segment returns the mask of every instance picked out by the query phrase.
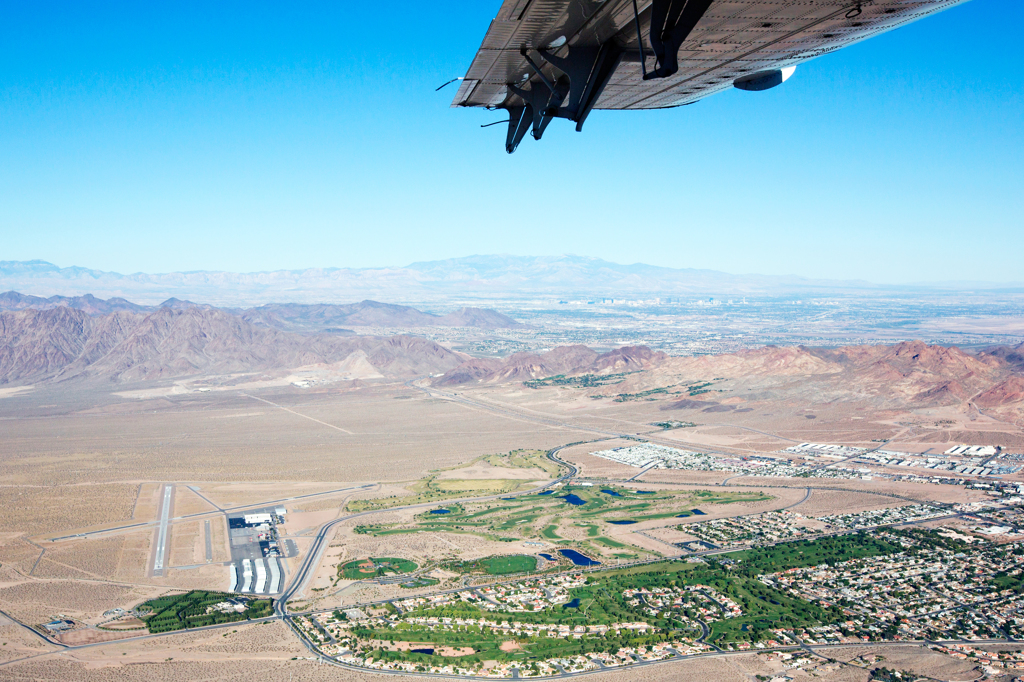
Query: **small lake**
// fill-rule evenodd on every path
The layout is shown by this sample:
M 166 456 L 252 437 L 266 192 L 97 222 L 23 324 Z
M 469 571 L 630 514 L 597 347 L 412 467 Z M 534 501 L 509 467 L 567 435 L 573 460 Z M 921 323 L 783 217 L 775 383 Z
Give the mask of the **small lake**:
M 547 490 L 539 493 L 537 494 L 540 496 L 546 495 L 550 495 L 555 491 L 553 490 Z
M 654 491 L 644 491 L 639 490 L 635 491 L 635 494 L 646 495 L 653 494 L 656 492 Z
M 436 510 L 432 510 L 428 513 L 433 514 L 447 514 L 451 513 L 451 510 L 447 509 L 434 509 Z
M 591 566 L 600 565 L 601 562 L 596 561 L 572 549 L 559 549 L 558 552 L 572 561 L 575 566 Z
M 506 501 L 513 501 L 516 499 L 513 497 L 503 497 L 498 499 Z
M 557 562 L 558 560 L 557 558 L 550 554 L 546 553 L 539 553 L 538 555 L 543 558 L 549 561 L 553 562 Z
M 691 513 L 695 515 L 706 515 L 706 513 L 698 509 L 693 509 L 692 508 Z
M 621 493 L 618 492 L 613 490 L 607 489 L 602 489 L 601 492 L 609 495 L 618 497 L 622 497 Z
M 579 608 L 581 602 L 579 598 L 574 598 L 573 600 L 567 603 L 562 606 L 563 610 L 568 609 L 575 608 Z
M 587 502 L 575 494 L 570 494 L 562 496 L 559 498 L 564 500 L 568 503 L 575 506 L 579 506 L 583 505 Z
M 629 525 L 637 523 L 636 521 L 632 520 L 611 520 L 607 522 L 614 525 Z
M 410 653 L 417 653 L 430 655 L 434 655 L 434 648 L 417 648 L 415 649 L 410 649 Z

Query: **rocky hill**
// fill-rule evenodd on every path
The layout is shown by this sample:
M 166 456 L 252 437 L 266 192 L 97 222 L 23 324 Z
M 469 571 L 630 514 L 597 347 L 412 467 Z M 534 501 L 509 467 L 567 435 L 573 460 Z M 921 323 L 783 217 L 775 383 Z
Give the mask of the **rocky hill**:
M 997 358 L 1006 362 L 1017 369 L 1019 371 L 1024 372 L 1024 342 L 1016 346 L 999 346 L 986 350 L 985 355 Z
M 854 346 L 831 349 L 771 346 L 715 356 L 670 357 L 643 347 L 631 347 L 600 354 L 584 346 L 561 347 L 540 355 L 520 353 L 503 360 L 470 359 L 433 381 L 438 386 L 467 386 L 517 382 L 563 375 L 627 373 L 619 382 L 590 386 L 585 390 L 593 396 L 654 395 L 665 401 L 661 409 L 724 411 L 734 409 L 743 402 L 762 400 L 796 401 L 811 404 L 864 400 L 880 407 L 902 408 L 947 405 L 1024 411 L 1024 376 L 1013 363 L 990 353 L 974 355 L 953 347 L 935 346 L 916 341 L 892 345 Z
M 45 310 L 32 309 L 0 313 L 0 385 L 92 378 L 123 382 L 202 375 L 239 373 L 351 362 L 355 358 L 370 365 L 379 376 L 406 377 L 449 371 L 466 359 L 426 339 L 405 336 L 379 337 L 370 336 L 302 335 L 256 326 L 223 310 L 193 306 L 182 308 L 164 307 L 150 313 L 117 312 L 106 315 L 88 315 L 83 310 L 62 306 Z
M 558 375 L 601 374 L 636 371 L 654 367 L 668 360 L 668 356 L 661 352 L 655 352 L 644 346 L 626 347 L 600 354 L 582 344 L 557 348 L 544 354 L 518 353 L 506 359 L 471 359 L 435 380 L 435 384 L 441 386 L 456 386 L 464 384 L 495 383 L 546 378 Z

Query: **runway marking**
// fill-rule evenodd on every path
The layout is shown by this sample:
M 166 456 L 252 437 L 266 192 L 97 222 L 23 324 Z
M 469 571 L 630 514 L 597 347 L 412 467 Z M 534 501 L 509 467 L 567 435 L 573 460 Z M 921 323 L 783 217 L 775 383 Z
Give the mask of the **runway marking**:
M 156 546 L 156 552 L 154 560 L 153 575 L 162 575 L 166 562 L 166 555 L 168 548 L 168 530 L 171 504 L 173 499 L 174 485 L 165 483 L 163 501 L 161 508 L 161 515 Z
M 248 394 L 241 393 L 245 396 L 265 403 L 295 415 L 317 423 L 332 429 L 340 431 L 349 435 L 356 435 L 355 433 L 340 427 L 330 424 L 309 416 L 302 414 L 291 409 L 261 398 Z

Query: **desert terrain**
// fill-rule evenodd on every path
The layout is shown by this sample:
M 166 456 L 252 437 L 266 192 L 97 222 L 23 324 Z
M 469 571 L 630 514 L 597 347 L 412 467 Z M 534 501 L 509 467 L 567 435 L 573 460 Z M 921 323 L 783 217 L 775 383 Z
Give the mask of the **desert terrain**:
M 416 337 L 375 337 L 321 332 L 329 324 L 401 324 L 370 305 L 344 310 L 266 307 L 242 315 L 203 307 L 82 311 L 61 306 L 1 313 L 0 396 L 0 615 L 5 640 L 0 668 L 3 679 L 243 677 L 288 674 L 296 679 L 374 677 L 373 670 L 326 666 L 303 626 L 314 615 L 354 609 L 373 618 L 383 604 L 574 570 L 558 551 L 572 550 L 603 567 L 654 565 L 668 559 L 699 563 L 771 536 L 772 542 L 845 533 L 857 528 L 923 528 L 1003 543 L 1015 543 L 1013 502 L 996 502 L 1016 493 L 1024 444 L 1022 377 L 1010 351 L 969 352 L 917 342 L 837 348 L 769 347 L 713 356 L 677 357 L 637 346 L 597 352 L 579 345 L 497 358 L 475 358 Z M 750 679 L 754 675 L 866 681 L 875 655 L 922 676 L 978 680 L 978 664 L 921 645 L 818 650 L 796 668 L 779 654 L 747 653 L 734 647 L 631 671 L 604 671 L 606 679 Z M 138 606 L 175 595 L 242 589 L 231 577 L 240 561 L 232 518 L 277 509 L 273 529 L 283 575 L 270 616 L 182 633 L 150 634 Z M 515 320 L 472 311 L 437 320 L 410 310 L 383 311 L 415 325 L 516 325 Z M 363 577 L 344 567 L 379 562 L 384 572 Z M 47 631 L 45 623 L 70 622 L 67 631 Z

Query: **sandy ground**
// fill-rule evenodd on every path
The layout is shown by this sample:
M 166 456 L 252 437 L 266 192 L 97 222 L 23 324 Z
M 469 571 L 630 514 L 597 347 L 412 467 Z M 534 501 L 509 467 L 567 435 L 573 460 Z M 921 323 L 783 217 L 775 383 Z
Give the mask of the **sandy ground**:
M 57 650 L 56 646 L 27 631 L 22 627 L 0 614 L 0 663 L 38 654 Z M 0 667 L 0 678 L 4 677 L 4 669 Z
M 258 679 L 285 679 L 314 682 L 333 680 L 387 680 L 395 677 L 320 665 L 307 660 L 290 660 L 292 652 L 281 640 L 264 642 L 261 638 L 239 632 L 230 636 L 239 639 L 237 643 L 226 641 L 220 646 L 211 642 L 176 642 L 167 649 L 174 654 L 164 657 L 118 651 L 117 644 L 102 648 L 104 653 L 94 655 L 85 661 L 52 656 L 18 663 L 2 668 L 4 679 L 21 681 L 64 682 L 69 679 L 104 682 L 116 680 L 155 682 L 166 680 L 196 679 L 230 682 Z M 808 670 L 794 669 L 774 661 L 766 662 L 755 653 L 671 662 L 639 668 L 603 672 L 591 679 L 614 682 L 751 682 L 758 675 L 784 674 L 796 681 L 822 680 L 826 682 L 867 682 L 869 675 L 865 669 L 824 662 L 811 665 Z M 912 654 L 899 653 L 899 667 L 923 673 L 919 668 L 944 667 L 912 659 Z M 256 643 L 268 647 L 257 653 L 241 653 Z M 978 679 L 966 670 L 949 679 Z M 411 682 L 425 682 L 430 678 L 402 677 Z M 959 672 L 956 666 L 951 666 L 954 675 Z M 881 663 L 892 667 L 891 661 Z
M 479 462 L 470 466 L 442 471 L 437 477 L 440 480 L 460 479 L 469 480 L 487 480 L 504 479 L 530 481 L 537 480 L 548 480 L 548 474 L 543 470 L 535 468 L 514 468 L 498 467 L 485 462 Z
M 155 520 L 164 482 L 176 483 L 175 516 L 212 510 L 188 485 L 223 507 L 282 500 L 290 515 L 285 528 L 304 553 L 317 526 L 335 517 L 345 499 L 408 494 L 404 486 L 432 472 L 512 449 L 545 449 L 569 442 L 600 440 L 566 449 L 562 455 L 580 466 L 584 476 L 630 478 L 640 470 L 589 455 L 592 451 L 630 443 L 588 431 L 647 434 L 657 442 L 677 442 L 682 449 L 710 448 L 747 454 L 774 452 L 792 442 L 815 441 L 873 446 L 879 438 L 894 438 L 887 448 L 922 451 L 959 444 L 1024 444 L 1021 429 L 988 417 L 949 408 L 885 411 L 860 398 L 816 405 L 817 395 L 768 402 L 735 393 L 708 396 L 734 408 L 705 412 L 703 402 L 682 410 L 667 400 L 621 402 L 591 399 L 583 392 L 553 388 L 534 391 L 516 385 L 465 390 L 464 395 L 498 407 L 503 413 L 425 395 L 402 385 L 379 385 L 360 388 L 300 391 L 267 388 L 258 394 L 269 403 L 230 391 L 122 399 L 103 391 L 74 393 L 44 387 L 2 403 L 4 432 L 0 446 L 0 608 L 34 624 L 61 614 L 89 619 L 114 606 L 130 607 L 171 587 L 225 588 L 225 567 L 206 564 L 203 520 L 185 519 L 174 524 L 171 536 L 171 566 L 201 566 L 169 570 L 163 579 L 145 578 L 153 529 L 52 542 L 47 539 L 95 528 Z M 962 502 L 987 496 L 955 487 L 854 480 L 745 478 L 732 480 L 743 491 L 764 490 L 776 498 L 768 502 L 701 506 L 708 516 L 677 520 L 679 524 L 782 507 L 800 501 L 808 484 L 820 489 L 793 510 L 807 515 L 846 512 L 903 504 L 880 493 L 927 501 Z M 490 542 L 470 535 L 423 533 L 377 538 L 352 533 L 353 524 L 340 528 L 312 586 L 336 603 L 414 593 L 400 588 L 335 583 L 337 562 L 356 556 L 403 556 L 422 564 L 443 559 L 541 551 L 544 547 Z M 254 678 L 298 669 L 311 680 L 329 671 L 333 679 L 349 674 L 293 661 L 269 644 L 264 661 L 206 658 L 173 638 L 142 647 L 150 659 L 125 651 L 119 679 Z M 751 679 L 735 660 L 709 660 L 608 674 L 606 679 Z M 682 488 L 710 488 L 736 474 L 654 470 L 640 478 L 645 487 L 673 483 Z M 2 678 L 20 668 L 20 679 L 78 679 L 76 661 L 47 659 L 3 668 Z M 489 465 L 478 463 L 471 468 L 441 473 L 445 480 L 507 478 L 526 481 L 545 477 L 532 470 L 504 470 L 498 477 Z M 215 563 L 228 558 L 222 516 L 211 516 Z M 359 485 L 360 481 L 386 484 L 374 491 L 286 499 Z M 632 544 L 636 531 L 663 525 L 653 522 L 608 530 Z M 668 419 L 696 422 L 695 428 L 660 431 L 650 424 Z M 666 551 L 671 531 L 657 531 L 656 540 L 641 541 L 652 551 Z M 108 659 L 88 659 L 94 675 L 112 675 Z M 359 523 L 394 522 L 402 515 L 372 515 Z M 845 680 L 858 671 L 836 670 L 822 674 Z M 88 649 L 97 657 L 121 643 Z M 29 411 L 15 406 L 28 399 L 39 404 Z M 301 559 L 289 559 L 286 571 L 292 575 Z
M 793 510 L 807 516 L 821 516 L 842 513 L 850 513 L 903 506 L 910 503 L 905 501 L 868 493 L 829 490 L 829 491 L 818 490 L 813 492 L 811 498 Z
M 124 585 L 81 580 L 46 580 L 32 579 L 0 589 L 0 609 L 29 625 L 36 625 L 62 615 L 85 621 L 97 621 L 103 611 L 118 606 L 128 609 L 145 600 L 166 592 L 166 588 L 161 587 Z
M 186 485 L 177 485 L 175 488 L 175 493 L 173 506 L 174 516 L 179 517 L 204 512 L 212 512 L 216 511 L 212 505 L 204 500 Z
M 888 668 L 901 670 L 906 669 L 922 675 L 945 680 L 974 680 L 983 676 L 977 665 L 968 661 L 956 659 L 938 652 L 931 651 L 924 647 L 882 646 L 858 648 L 824 649 L 819 652 L 840 661 L 847 662 L 861 656 L 879 656 L 883 659 L 878 664 Z

